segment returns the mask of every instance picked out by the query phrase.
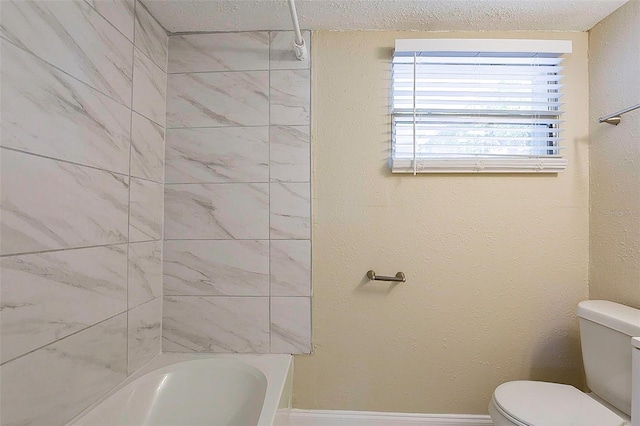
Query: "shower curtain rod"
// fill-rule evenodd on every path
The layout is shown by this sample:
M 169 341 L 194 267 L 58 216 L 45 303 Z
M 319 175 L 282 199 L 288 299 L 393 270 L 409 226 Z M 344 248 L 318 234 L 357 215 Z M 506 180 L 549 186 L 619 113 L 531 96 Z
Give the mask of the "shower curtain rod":
M 605 122 L 613 125 L 617 125 L 622 121 L 620 116 L 626 113 L 636 109 L 640 108 L 640 103 L 635 105 L 634 105 L 627 108 L 606 116 L 600 117 L 598 120 L 599 123 Z
M 293 41 L 293 46 L 295 55 L 297 59 L 301 61 L 306 59 L 307 55 L 307 51 L 306 46 L 304 39 L 301 34 L 294 0 L 288 0 L 290 12 L 295 32 L 295 37 Z

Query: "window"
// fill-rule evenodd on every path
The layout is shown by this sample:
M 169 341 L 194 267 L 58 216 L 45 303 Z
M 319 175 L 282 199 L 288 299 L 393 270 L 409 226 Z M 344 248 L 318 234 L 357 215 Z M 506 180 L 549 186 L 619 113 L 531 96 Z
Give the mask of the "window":
M 441 39 L 421 40 L 397 40 L 392 65 L 392 148 L 391 169 L 395 173 L 498 172 L 547 172 L 556 173 L 565 169 L 568 162 L 561 156 L 560 135 L 562 54 L 571 52 L 571 41 L 546 40 Z

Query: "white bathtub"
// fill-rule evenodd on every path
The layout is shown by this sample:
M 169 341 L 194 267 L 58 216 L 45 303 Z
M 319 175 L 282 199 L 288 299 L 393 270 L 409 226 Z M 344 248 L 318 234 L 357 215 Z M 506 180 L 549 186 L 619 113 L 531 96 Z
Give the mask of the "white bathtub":
M 224 355 L 165 353 L 152 360 L 129 378 L 120 386 L 71 421 L 68 425 L 79 426 L 140 426 L 145 425 L 206 426 L 230 426 L 277 425 L 288 424 L 288 411 L 290 405 L 293 365 L 292 357 L 288 355 Z

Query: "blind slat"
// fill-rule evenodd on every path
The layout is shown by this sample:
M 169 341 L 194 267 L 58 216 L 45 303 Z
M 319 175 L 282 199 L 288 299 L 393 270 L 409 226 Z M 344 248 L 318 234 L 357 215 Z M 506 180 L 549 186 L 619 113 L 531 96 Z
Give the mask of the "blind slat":
M 414 93 L 419 97 L 425 97 L 453 99 L 460 98 L 479 99 L 490 98 L 488 99 L 499 98 L 506 98 L 515 97 L 513 98 L 539 99 L 543 100 L 554 96 L 558 98 L 562 95 L 558 92 L 553 92 L 538 90 L 535 91 L 527 90 L 516 91 L 512 90 L 476 91 L 451 91 L 435 90 L 427 88 L 421 88 Z M 398 96 L 411 97 L 414 92 L 409 88 L 400 87 L 395 90 L 394 96 Z
M 444 72 L 440 73 L 419 73 L 416 76 L 417 82 L 421 84 L 435 83 L 438 84 L 453 84 L 466 83 L 477 84 L 481 83 L 494 85 L 505 84 L 519 85 L 523 87 L 526 87 L 532 84 L 545 85 L 549 82 L 558 83 L 563 79 L 563 75 L 551 74 L 519 74 L 507 73 L 485 74 L 481 75 L 473 72 L 465 73 Z M 400 73 L 396 72 L 393 77 L 399 82 L 411 83 L 413 73 Z
M 525 149 L 504 149 L 499 152 L 479 149 L 472 149 L 462 152 L 454 147 L 454 148 L 438 150 L 433 150 L 422 152 L 418 152 L 416 155 L 416 160 L 425 159 L 429 159 L 435 157 L 454 157 L 457 155 L 461 157 L 481 156 L 486 157 L 520 157 L 524 158 L 541 157 L 562 157 L 558 151 L 546 152 L 542 155 L 536 152 L 532 152 Z M 393 157 L 396 159 L 413 159 L 413 154 L 409 152 L 405 152 L 403 153 L 398 153 Z
M 497 64 L 426 64 L 417 63 L 417 66 L 421 68 L 417 70 L 417 75 L 434 74 L 471 74 L 492 75 L 497 74 L 518 75 L 522 74 L 527 75 L 557 74 L 564 68 L 560 66 L 534 65 L 526 64 L 516 66 Z M 413 62 L 410 64 L 393 64 L 394 73 L 412 73 Z
M 431 135 L 422 135 L 418 132 L 416 135 L 417 140 L 421 142 L 422 145 L 426 145 L 448 143 L 448 141 L 459 141 L 467 145 L 476 145 L 478 146 L 496 144 L 505 144 L 507 145 L 513 142 L 518 145 L 529 144 L 532 146 L 540 146 L 537 141 L 541 138 L 539 136 L 523 137 L 518 138 L 514 137 L 507 138 L 505 137 L 496 137 L 490 136 L 482 137 L 472 136 L 468 137 L 460 136 L 438 136 L 437 140 Z M 406 134 L 400 134 L 396 136 L 396 145 L 407 144 L 408 145 L 413 136 L 408 133 Z M 559 137 L 554 137 L 552 138 L 547 138 L 549 143 L 555 143 L 560 142 L 561 138 Z
M 438 132 L 438 134 L 443 135 L 450 133 L 457 134 L 460 132 L 481 132 L 484 134 L 493 134 L 497 135 L 501 134 L 508 135 L 525 133 L 528 134 L 535 134 L 548 135 L 549 131 L 548 128 L 540 129 L 533 127 L 515 127 L 503 128 L 481 127 L 452 126 L 442 125 L 430 125 L 416 124 L 416 130 L 418 134 L 426 132 Z M 397 124 L 396 134 L 410 133 L 412 130 L 407 125 Z M 554 129 L 554 132 L 561 132 L 563 129 Z
M 441 105 L 443 106 L 450 105 L 450 108 L 457 108 L 458 105 L 467 106 L 467 109 L 474 109 L 477 107 L 495 107 L 495 109 L 503 109 L 508 110 L 513 106 L 526 106 L 531 108 L 529 109 L 556 108 L 564 104 L 557 101 L 556 98 L 549 98 L 549 102 L 544 102 L 531 100 L 529 101 L 519 100 L 517 101 L 501 99 L 459 99 L 455 98 L 449 99 L 429 99 L 423 96 L 417 96 L 410 97 L 394 96 L 394 102 L 399 103 L 402 110 L 402 104 L 415 99 L 417 108 L 420 109 L 422 105 Z
M 450 57 L 440 56 L 417 56 L 417 64 L 487 64 L 514 65 L 526 64 L 527 65 L 557 65 L 562 62 L 562 58 L 555 57 L 551 58 L 540 58 L 533 57 L 529 58 L 491 57 Z M 395 64 L 413 64 L 413 55 L 410 56 L 395 56 L 392 63 Z
M 417 115 L 417 121 L 422 124 L 450 124 L 468 123 L 477 124 L 484 124 L 491 126 L 513 124 L 522 124 L 526 125 L 533 124 L 546 125 L 547 123 L 556 124 L 560 124 L 564 120 L 549 118 L 551 119 L 535 117 L 517 116 L 502 117 L 500 116 L 490 116 L 484 117 L 476 114 L 467 116 L 463 115 L 458 115 L 454 116 L 433 114 L 425 114 L 421 115 Z M 397 111 L 394 115 L 394 123 L 398 123 L 403 124 L 408 121 L 413 119 L 413 116 L 407 116 Z
M 481 115 L 524 116 L 529 116 L 533 118 L 540 116 L 558 117 L 562 113 L 561 111 L 547 110 L 518 110 L 514 109 L 504 110 L 492 110 L 452 108 L 452 109 L 441 108 L 437 109 L 432 109 L 418 110 L 417 113 L 422 114 L 437 115 L 441 117 L 446 114 L 476 116 Z M 397 111 L 400 114 L 406 114 L 410 108 L 404 108 Z
M 438 91 L 450 91 L 454 90 L 461 91 L 469 91 L 483 93 L 490 89 L 494 89 L 502 91 L 507 91 L 528 90 L 536 92 L 541 92 L 549 90 L 559 91 L 564 85 L 553 82 L 548 82 L 532 84 L 528 80 L 526 83 L 518 84 L 506 83 L 500 82 L 493 84 L 489 87 L 478 85 L 477 80 L 470 82 L 463 82 L 457 81 L 453 84 L 439 83 L 434 84 L 424 83 L 420 86 L 419 90 Z M 406 82 L 401 79 L 394 80 L 394 90 L 404 90 L 413 88 L 412 83 Z

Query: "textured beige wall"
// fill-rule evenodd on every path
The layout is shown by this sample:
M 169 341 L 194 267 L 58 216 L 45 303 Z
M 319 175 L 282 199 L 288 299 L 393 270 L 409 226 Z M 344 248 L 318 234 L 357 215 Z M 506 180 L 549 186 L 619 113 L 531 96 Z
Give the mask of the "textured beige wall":
M 590 298 L 611 300 L 640 308 L 640 109 L 622 116 L 622 123 L 617 126 L 597 123 L 597 117 L 640 103 L 640 0 L 632 0 L 600 23 L 591 30 L 589 39 L 590 127 L 590 163 L 591 167 L 590 184 L 591 215 L 590 220 Z
M 312 95 L 313 315 L 314 355 L 296 357 L 294 406 L 300 408 L 445 413 L 486 413 L 490 395 L 497 384 L 512 379 L 541 379 L 583 385 L 575 305 L 587 297 L 588 247 L 588 130 L 587 33 L 526 33 L 316 32 L 313 39 Z M 545 38 L 572 39 L 574 52 L 566 61 L 566 120 L 564 136 L 569 168 L 560 175 L 493 176 L 429 175 L 391 175 L 387 168 L 390 122 L 388 111 L 390 58 L 395 39 L 424 37 Z M 408 281 L 395 286 L 367 281 L 364 275 L 369 268 L 382 275 L 405 271 Z

